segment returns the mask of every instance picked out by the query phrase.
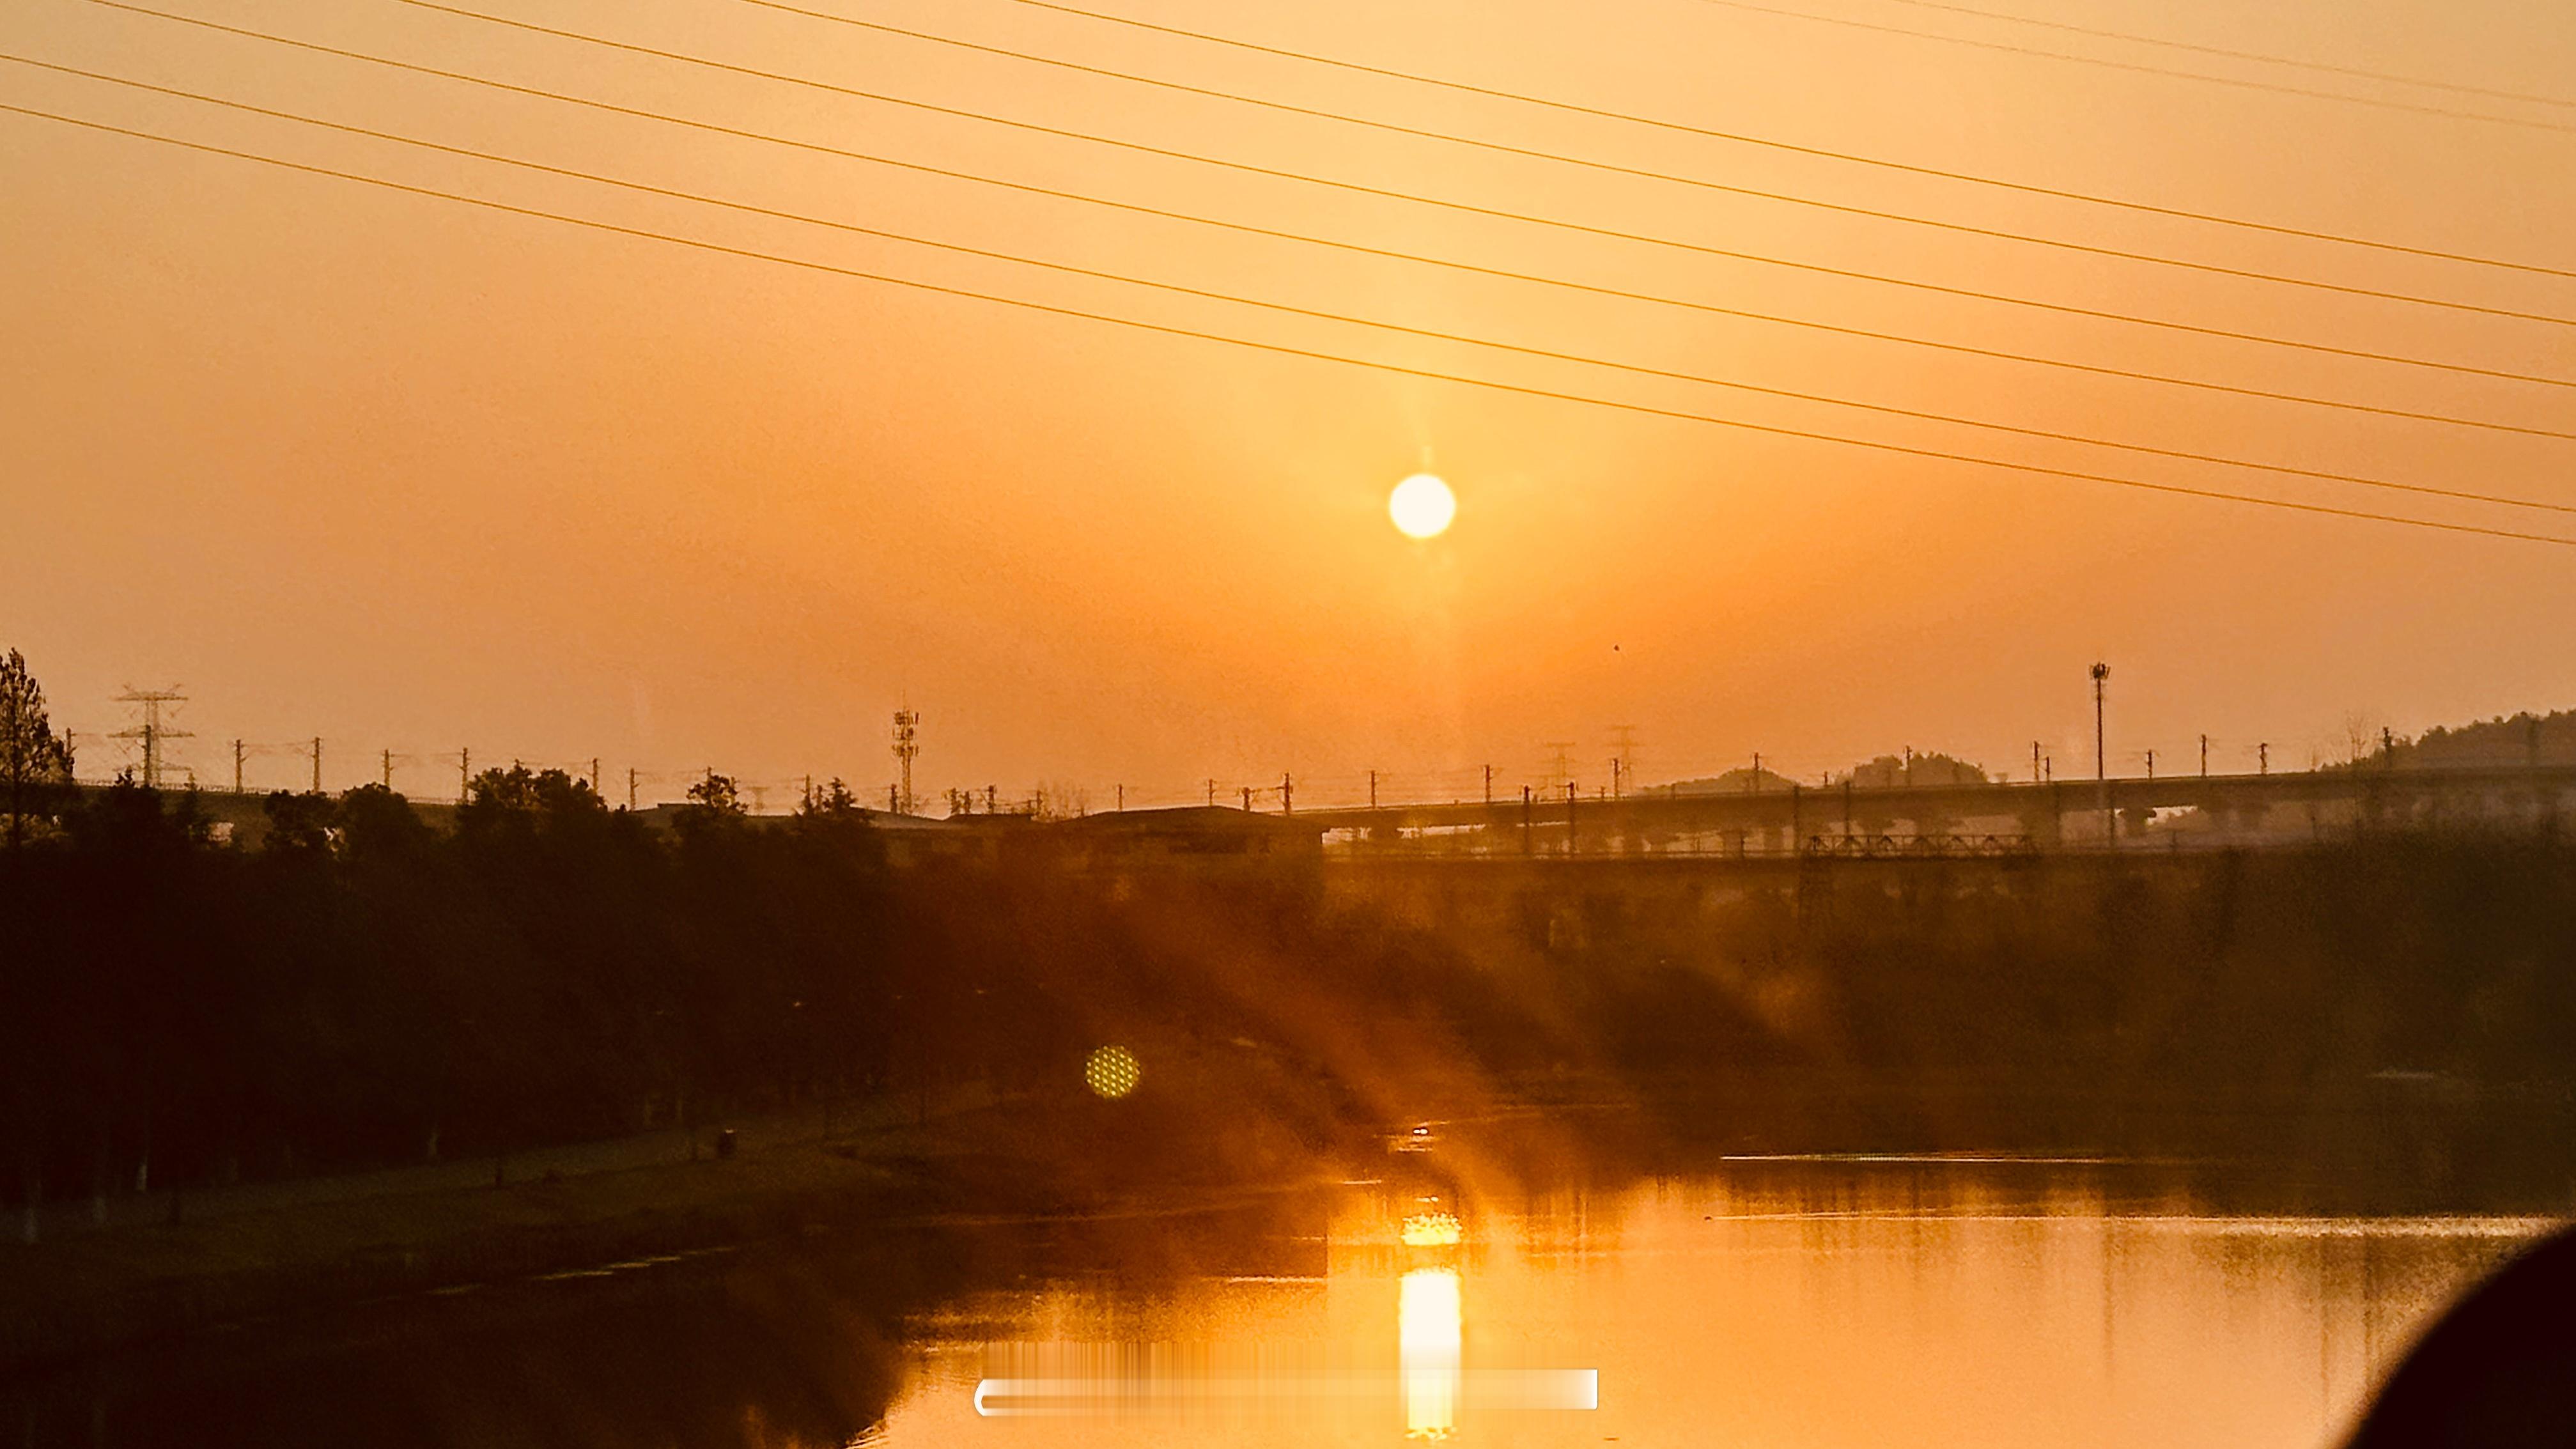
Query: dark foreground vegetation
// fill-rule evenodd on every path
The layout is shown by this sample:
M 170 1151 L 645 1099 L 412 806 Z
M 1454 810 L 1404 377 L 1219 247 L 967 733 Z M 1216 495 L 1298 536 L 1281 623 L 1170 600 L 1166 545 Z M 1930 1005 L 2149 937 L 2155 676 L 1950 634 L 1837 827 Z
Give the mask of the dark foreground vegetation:
M 1704 1126 L 1767 1147 L 1999 1149 L 2245 1157 L 2389 1170 L 2436 1188 L 2481 1174 L 2563 1197 L 2576 1162 L 2576 844 L 2548 834 L 2405 834 L 2354 837 L 2286 851 L 1809 867 L 1797 883 L 1596 907 L 1553 958 L 1563 999 L 1603 1067 L 1641 1097 L 1700 1102 Z
M 184 798 L 123 786 L 65 813 L 51 836 L 0 854 L 0 1100 L 17 1204 L 463 1156 L 496 1159 L 532 1145 L 889 1097 L 927 1102 L 964 1083 L 1070 1110 L 1090 1048 L 1119 1041 L 1144 1060 L 1148 1088 L 1085 1133 L 1185 1112 L 1199 1168 L 1265 1172 L 1385 1124 L 1508 1098 L 1677 1103 L 1676 1125 L 1762 1148 L 2017 1147 L 2177 1152 L 2384 1149 L 2394 1131 L 2430 1165 L 2499 1154 L 2559 1174 L 2576 1048 L 2576 846 L 2545 836 L 2389 836 L 2265 854 L 1812 867 L 1804 878 L 1712 876 L 1676 894 L 1583 877 L 1480 912 L 1403 910 L 1302 867 L 1217 877 L 1181 866 L 1108 876 L 1029 858 L 890 870 L 862 813 L 826 795 L 785 824 L 756 824 L 713 799 L 659 833 L 563 776 L 498 771 L 480 779 L 452 834 L 431 832 L 386 791 L 272 799 L 273 829 L 256 852 L 208 844 Z
M 272 797 L 265 842 L 254 852 L 210 844 L 187 798 L 122 785 L 64 813 L 49 838 L 0 854 L 0 1092 L 18 1203 L 453 1157 L 505 1158 L 527 1146 L 896 1095 L 924 1101 L 964 1081 L 1007 1092 L 1078 1083 L 1083 1053 L 1113 1039 L 1144 1049 L 1158 1076 L 1209 1045 L 1276 1062 L 1279 1035 L 1255 1019 L 1299 985 L 1323 1003 L 1389 1006 L 1407 989 L 1409 946 L 1316 917 L 1308 881 L 1171 887 L 1124 903 L 1057 871 L 954 867 L 892 874 L 866 818 L 842 796 L 823 795 L 786 824 L 753 823 L 716 790 L 661 832 L 558 773 L 484 775 L 449 834 L 431 832 L 390 792 Z

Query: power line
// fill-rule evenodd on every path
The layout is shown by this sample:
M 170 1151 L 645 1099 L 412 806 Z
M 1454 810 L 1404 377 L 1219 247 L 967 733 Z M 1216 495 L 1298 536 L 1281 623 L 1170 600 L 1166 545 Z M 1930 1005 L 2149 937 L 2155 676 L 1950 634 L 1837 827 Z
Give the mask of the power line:
M 2355 402 L 2039 355 L 1819 321 L 1408 252 L 1037 185 L 638 108 L 310 42 L 105 0 L 93 2 L 251 39 L 596 110 L 1031 194 L 1338 250 L 1599 295 L 1836 334 L 2114 377 L 2409 420 L 2576 441 L 2576 432 Z M 2447 364 L 2392 358 L 2416 366 L 2447 368 Z M 2566 386 L 2553 378 L 2514 379 Z
M 781 0 L 741 0 L 747 4 L 855 28 L 1162 89 L 1498 153 L 1797 206 L 2123 260 L 2347 295 L 2530 321 L 2576 326 L 2576 318 L 2458 301 L 2129 250 L 1802 196 L 1560 153 L 1451 132 L 1411 126 L 1191 84 L 797 6 Z M 415 7 L 486 20 L 497 18 L 427 0 L 401 0 Z
M 2417 114 L 2576 134 L 2576 126 L 2255 80 L 2221 76 L 2147 64 L 2071 54 L 2038 47 L 1970 38 L 1741 0 L 1699 0 L 1706 5 L 1939 42 L 2002 53 L 2049 59 L 2125 72 L 2170 77 L 2247 90 L 2307 98 L 2332 100 Z
M 1841 162 L 2168 217 L 2423 257 L 2563 277 L 2576 277 L 2576 270 L 2470 254 L 2169 206 L 1907 162 L 1583 104 L 1260 43 L 1047 0 L 1009 0 L 1026 6 L 1333 68 L 1577 114 Z
M 2411 357 L 2038 300 L 1724 248 L 1716 246 L 1438 198 L 1089 133 L 850 87 L 471 11 L 448 12 L 512 28 L 860 99 L 1252 174 L 1526 224 L 1969 299 L 2315 353 L 2557 387 L 2576 387 L 2576 380 Z M 150 10 L 118 0 L 89 0 L 94 3 L 228 31 L 234 28 Z
M 404 2 L 519 29 L 798 86 L 1160 156 L 1394 200 L 1690 252 L 2035 309 L 2322 353 L 2553 386 L 2576 387 L 2576 381 L 2381 353 L 2013 296 L 1813 263 L 1420 195 L 1066 129 L 852 88 L 828 82 L 675 52 L 414 0 Z
M 2371 80 L 2555 107 L 2576 107 L 2576 100 L 2441 81 L 2314 61 L 2136 34 L 1971 7 L 1934 0 L 1895 0 L 1895 3 L 2052 30 L 2228 58 L 2296 68 Z
M 890 275 L 520 205 L 296 161 L 0 102 L 0 110 L 78 127 L 491 210 L 731 256 L 1076 319 L 1412 377 L 1771 435 L 1839 444 L 1879 452 L 2189 497 L 2477 536 L 2576 547 L 2576 538 L 2243 494 L 2000 459 L 1738 419 L 1356 357 Z
M 2485 504 L 2576 514 L 2576 506 L 2385 480 L 2359 475 L 2261 462 L 1838 397 L 1384 321 L 983 248 L 661 186 L 279 110 L 0 52 L 2 60 L 320 128 L 652 195 L 842 231 L 853 234 L 1319 320 L 1535 357 L 1862 411 L 2154 456 Z M 909 712 L 897 712 L 897 755 L 901 758 Z

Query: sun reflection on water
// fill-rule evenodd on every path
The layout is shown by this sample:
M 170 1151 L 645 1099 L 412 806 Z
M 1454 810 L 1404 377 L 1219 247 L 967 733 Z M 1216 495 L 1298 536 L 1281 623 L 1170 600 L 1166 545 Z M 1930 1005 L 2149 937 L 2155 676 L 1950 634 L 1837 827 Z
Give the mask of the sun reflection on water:
M 1399 1282 L 1399 1346 L 1402 1392 L 1407 1438 L 1443 1441 L 1454 1436 L 1462 1372 L 1463 1317 L 1461 1276 L 1456 1268 L 1419 1268 L 1405 1273 Z

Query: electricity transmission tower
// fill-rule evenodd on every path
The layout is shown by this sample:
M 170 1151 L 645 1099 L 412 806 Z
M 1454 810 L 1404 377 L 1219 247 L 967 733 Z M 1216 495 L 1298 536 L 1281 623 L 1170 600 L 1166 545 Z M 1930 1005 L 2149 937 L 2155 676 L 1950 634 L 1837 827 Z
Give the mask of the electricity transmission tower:
M 1548 794 L 1552 796 L 1573 780 L 1571 755 L 1575 742 L 1565 741 L 1542 742 L 1539 748 L 1551 752 L 1549 771 L 1544 783 Z
M 138 725 L 115 734 L 113 738 L 140 741 L 142 756 L 142 781 L 145 786 L 156 789 L 160 787 L 164 762 L 164 746 L 167 741 L 192 737 L 191 732 L 171 728 L 163 722 L 162 706 L 183 704 L 187 697 L 176 687 L 156 691 L 138 690 L 129 685 L 116 702 L 139 706 L 142 718 Z
M 1617 764 L 1614 775 L 1624 773 L 1630 780 L 1634 780 L 1636 768 L 1634 758 L 1636 725 L 1619 725 L 1610 728 L 1611 744 L 1616 754 Z

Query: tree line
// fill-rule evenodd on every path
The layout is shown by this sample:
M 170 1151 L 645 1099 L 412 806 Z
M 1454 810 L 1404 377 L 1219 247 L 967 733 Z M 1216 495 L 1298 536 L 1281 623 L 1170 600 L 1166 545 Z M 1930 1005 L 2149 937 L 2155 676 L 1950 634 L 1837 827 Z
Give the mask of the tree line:
M 569 776 L 513 769 L 480 776 L 450 835 L 427 829 L 400 796 L 373 786 L 337 797 L 272 795 L 267 836 L 256 852 L 216 847 L 189 800 L 122 782 L 59 814 L 44 840 L 9 851 L 0 885 L 0 940 L 9 943 L 0 1019 L 21 1202 L 40 1200 L 48 1180 L 91 1191 L 473 1153 L 688 1120 L 692 1099 L 778 1099 L 876 1085 L 891 1069 L 892 1026 L 934 1009 L 948 981 L 908 979 L 874 844 L 849 810 L 814 809 L 785 831 L 751 831 L 723 802 L 693 806 L 676 838 L 664 840 Z

